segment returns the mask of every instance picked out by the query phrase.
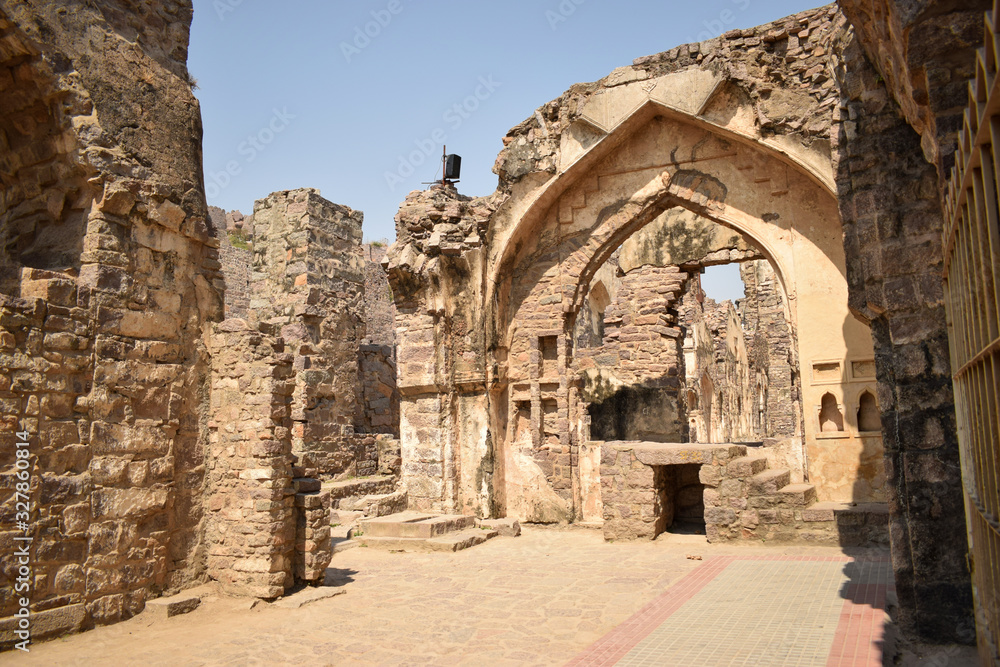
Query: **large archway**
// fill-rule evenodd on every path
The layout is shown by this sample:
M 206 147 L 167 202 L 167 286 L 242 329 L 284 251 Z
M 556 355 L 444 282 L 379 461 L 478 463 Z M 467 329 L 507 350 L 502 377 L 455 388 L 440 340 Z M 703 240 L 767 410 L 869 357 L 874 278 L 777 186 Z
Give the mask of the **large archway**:
M 580 445 L 588 440 L 580 398 L 582 380 L 573 374 L 570 335 L 594 275 L 622 242 L 671 209 L 683 209 L 746 236 L 773 265 L 784 292 L 803 372 L 805 476 L 816 482 L 823 500 L 853 501 L 858 472 L 845 469 L 862 458 L 866 444 L 855 427 L 824 433 L 818 418 L 824 396 L 833 396 L 844 407 L 875 379 L 853 370 L 869 368 L 873 357 L 869 330 L 848 312 L 846 273 L 836 199 L 817 179 L 767 146 L 751 146 L 703 123 L 681 118 L 677 113 L 660 113 L 652 102 L 650 111 L 634 114 L 603 140 L 610 145 L 603 155 L 576 163 L 559 176 L 514 225 L 503 254 L 498 259 L 493 299 L 492 360 L 500 375 L 490 389 L 495 403 L 507 405 L 507 415 L 494 413 L 490 431 L 502 455 L 496 482 L 505 511 L 521 519 L 539 521 L 586 519 L 580 487 L 589 485 L 581 476 Z

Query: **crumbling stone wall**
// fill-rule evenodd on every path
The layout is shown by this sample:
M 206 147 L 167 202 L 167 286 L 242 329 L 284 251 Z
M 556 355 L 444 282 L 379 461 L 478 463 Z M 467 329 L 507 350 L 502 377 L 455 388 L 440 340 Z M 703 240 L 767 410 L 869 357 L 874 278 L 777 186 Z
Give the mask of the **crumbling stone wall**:
M 495 167 L 501 179 L 496 194 L 472 201 L 446 188 L 409 195 L 397 219 L 398 241 L 390 251 L 388 267 L 399 314 L 404 476 L 422 506 L 462 509 L 477 513 L 508 512 L 528 521 L 581 518 L 584 507 L 596 507 L 581 471 L 595 469 L 593 459 L 583 463 L 579 447 L 586 442 L 585 380 L 572 372 L 577 322 L 587 315 L 589 293 L 594 277 L 623 242 L 670 210 L 681 208 L 747 235 L 773 260 L 794 293 L 792 321 L 809 322 L 808 335 L 797 342 L 812 354 L 828 331 L 842 332 L 834 347 L 846 357 L 870 357 L 870 333 L 842 307 L 836 313 L 818 304 L 835 292 L 846 302 L 842 253 L 827 145 L 837 93 L 827 55 L 846 27 L 843 19 L 829 6 L 705 43 L 643 58 L 596 83 L 577 85 L 510 132 Z M 808 400 L 819 404 L 820 394 L 811 388 Z
M 399 343 L 404 394 L 402 444 L 404 472 L 425 504 L 482 513 L 507 512 L 532 520 L 594 515 L 593 488 L 552 489 L 532 463 L 532 438 L 544 436 L 543 414 L 553 414 L 568 462 L 571 485 L 581 484 L 577 471 L 594 470 L 594 448 L 584 445 L 580 378 L 544 377 L 539 368 L 554 337 L 557 365 L 572 359 L 572 325 L 587 298 L 592 278 L 623 240 L 671 207 L 678 205 L 751 234 L 785 286 L 801 383 L 802 429 L 808 445 L 856 447 L 860 464 L 876 434 L 863 432 L 855 413 L 863 391 L 876 390 L 885 440 L 893 555 L 904 626 L 936 640 L 962 640 L 970 605 L 954 419 L 941 302 L 939 184 L 969 74 L 969 51 L 978 39 L 981 3 L 844 3 L 857 33 L 833 5 L 639 59 L 598 82 L 576 85 L 509 132 L 495 166 L 501 182 L 493 197 L 476 200 L 441 194 L 411 194 L 401 212 L 399 240 L 388 256 L 396 301 L 415 316 Z M 446 224 L 424 204 L 434 196 L 455 212 L 431 254 L 424 243 Z M 455 223 L 467 223 L 467 233 L 483 221 L 470 245 Z M 456 406 L 476 406 L 490 418 L 479 420 Z
M 291 357 L 280 339 L 262 334 L 237 318 L 218 324 L 210 341 L 213 374 L 211 391 L 209 431 L 208 538 L 208 573 L 227 593 L 267 598 L 279 597 L 292 582 L 296 521 L 292 475 L 290 399 L 295 385 Z
M 364 277 L 361 248 L 363 214 L 325 200 L 315 189 L 276 192 L 254 204 L 254 258 L 251 319 L 277 326 L 293 357 L 296 380 L 292 410 L 292 451 L 310 475 L 342 473 L 354 459 L 345 444 L 354 436 L 357 407 L 363 400 L 358 359 L 358 346 L 364 335 L 362 307 Z
M 752 367 L 761 375 L 760 386 L 766 390 L 760 416 L 755 417 L 756 430 L 767 437 L 793 437 L 802 434 L 802 411 L 797 350 L 791 329 L 787 321 L 786 310 L 778 277 L 768 261 L 758 260 L 740 264 L 740 274 L 745 290 L 745 298 L 740 304 L 740 313 Z
M 209 470 L 207 535 L 208 549 L 207 573 L 228 593 L 270 599 L 281 595 L 296 581 L 322 581 L 331 556 L 329 516 L 330 494 L 322 491 L 320 481 L 297 475 L 292 447 L 292 397 L 295 386 L 293 355 L 285 351 L 284 340 L 273 335 L 275 327 L 265 324 L 255 329 L 240 319 L 228 319 L 216 325 L 209 339 L 212 368 L 207 466 Z
M 962 126 L 964 110 L 968 103 L 968 84 L 975 74 L 976 49 L 983 44 L 983 14 L 994 6 L 987 0 L 963 0 L 959 2 L 942 2 L 938 0 L 919 0 L 915 2 L 839 0 L 838 5 L 855 30 L 859 45 L 882 77 L 882 84 L 871 89 L 891 94 L 906 121 L 920 137 L 920 146 L 926 161 L 937 167 L 939 183 L 944 183 L 953 164 L 958 132 Z
M 685 369 L 689 404 L 693 398 L 702 414 L 704 427 L 698 429 L 698 442 L 744 442 L 763 439 L 765 433 L 756 429 L 753 420 L 757 367 L 753 367 L 744 336 L 743 323 L 733 304 L 729 300 L 718 303 L 702 294 L 700 298 L 685 298 L 685 329 L 699 330 L 701 322 L 712 344 L 703 348 L 711 354 L 699 360 L 696 369 Z
M 20 597 L 29 598 L 34 640 L 127 618 L 141 611 L 148 598 L 215 577 L 228 591 L 268 598 L 281 594 L 294 579 L 321 580 L 330 557 L 327 492 L 305 473 L 317 471 L 316 461 L 295 461 L 295 439 L 324 447 L 353 432 L 359 398 L 360 214 L 319 199 L 311 190 L 291 194 L 294 220 L 276 221 L 272 244 L 284 244 L 274 263 L 267 312 L 250 324 L 235 318 L 211 328 L 224 315 L 222 241 L 205 203 L 200 161 L 200 120 L 185 64 L 191 4 L 169 0 L 133 7 L 133 3 L 102 0 L 84 3 L 0 2 L 0 406 L 0 543 L 8 547 L 0 557 L 0 647 L 13 645 Z M 375 473 L 383 448 L 388 472 L 399 470 L 390 443 L 371 434 L 348 440 L 342 468 L 350 474 Z M 13 546 L 18 537 L 29 543 L 30 590 L 13 592 L 20 565 Z M 373 374 L 390 384 L 391 367 L 376 359 Z
M 0 442 L 2 536 L 8 546 L 15 535 L 31 537 L 32 587 L 29 596 L 35 627 L 54 633 L 119 620 L 137 613 L 150 595 L 182 587 L 203 576 L 205 548 L 202 539 L 205 470 L 200 403 L 207 390 L 208 369 L 201 340 L 201 324 L 222 316 L 220 267 L 201 188 L 199 115 L 185 66 L 190 3 L 166 1 L 137 9 L 129 3 L 105 0 L 85 3 L 0 2 L 0 256 L 1 398 L 6 408 Z M 30 518 L 27 529 L 15 524 L 14 444 L 18 430 L 28 433 Z M 0 617 L 10 617 L 17 607 L 12 584 L 16 570 L 11 546 L 0 559 Z M 4 643 L 11 639 L 9 622 L 0 621 Z
M 483 433 L 490 408 L 484 397 L 486 360 L 482 337 L 482 308 L 476 287 L 448 279 L 452 275 L 475 275 L 481 273 L 483 239 L 492 205 L 489 201 L 463 197 L 451 186 L 410 193 L 396 217 L 397 242 L 390 250 L 386 267 L 397 311 L 396 324 L 401 415 L 400 426 L 402 465 L 401 471 L 411 508 L 479 512 L 489 505 L 497 466 L 490 443 L 481 436 L 466 440 L 461 436 L 468 431 Z M 460 502 L 457 487 L 476 489 Z M 530 415 L 538 430 L 540 412 Z M 460 456 L 467 464 L 459 466 Z
M 231 229 L 229 221 L 233 212 L 228 213 L 217 207 L 210 206 L 209 210 L 216 238 L 220 241 L 219 260 L 225 284 L 224 297 L 225 318 L 246 318 L 249 313 L 252 252 L 249 247 L 237 247 L 230 237 Z
M 363 401 L 359 403 L 358 431 L 362 433 L 379 433 L 388 434 L 399 437 L 399 419 L 400 397 L 396 382 L 395 349 L 384 345 L 361 345 L 359 350 L 360 362 L 361 383 L 363 390 Z
M 657 440 L 667 442 L 684 441 L 686 422 L 679 395 L 683 380 L 682 332 L 678 325 L 676 304 L 689 276 L 674 266 L 662 267 L 645 265 L 624 275 L 604 317 L 604 343 L 594 354 L 580 355 L 574 359 L 579 370 L 591 368 L 597 372 L 588 375 L 583 397 L 590 402 L 589 409 L 591 438 L 597 440 Z
M 364 306 L 365 328 L 364 344 L 395 347 L 396 338 L 395 329 L 395 319 L 396 309 L 383 262 L 388 248 L 388 242 L 372 242 L 363 245 L 362 251 L 365 257 L 364 272 Z

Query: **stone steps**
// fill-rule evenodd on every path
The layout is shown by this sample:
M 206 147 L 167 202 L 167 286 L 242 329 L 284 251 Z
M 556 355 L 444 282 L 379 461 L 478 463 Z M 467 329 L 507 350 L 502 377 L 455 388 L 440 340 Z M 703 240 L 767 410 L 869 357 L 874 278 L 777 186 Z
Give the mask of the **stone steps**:
M 329 491 L 331 499 L 331 508 L 336 509 L 348 509 L 347 505 L 352 505 L 366 496 L 378 496 L 390 494 L 396 491 L 397 481 L 395 477 L 387 475 L 377 476 L 359 477 L 339 481 L 325 482 L 321 485 L 324 491 Z
M 784 487 L 790 484 L 791 475 L 789 469 L 768 469 L 751 477 L 749 481 L 749 495 L 769 495 L 776 494 Z
M 390 515 L 362 520 L 361 527 L 365 534 L 374 537 L 391 537 L 428 538 L 436 537 L 449 532 L 466 529 L 475 525 L 475 520 L 472 516 L 454 515 L 437 515 L 418 512 L 406 511 Z
M 352 540 L 364 546 L 392 550 L 415 551 L 456 551 L 477 545 L 499 534 L 499 529 L 488 527 L 477 527 L 474 517 L 459 515 L 441 515 L 412 511 L 405 511 L 385 516 L 361 519 L 359 531 Z
M 802 510 L 802 520 L 806 522 L 822 522 L 835 526 L 839 542 L 844 546 L 866 546 L 873 545 L 888 546 L 888 503 L 842 503 L 825 501 L 827 502 L 817 502 Z
M 766 470 L 768 465 L 767 458 L 760 456 L 747 456 L 735 459 L 730 462 L 727 467 L 727 473 L 729 477 L 738 478 L 751 477 Z
M 363 546 L 395 551 L 434 552 L 454 552 L 478 545 L 498 535 L 499 531 L 474 528 L 467 528 L 462 530 L 448 533 L 437 537 L 429 538 L 397 537 L 379 537 L 364 535 L 354 538 Z
M 805 507 L 817 501 L 817 492 L 814 485 L 803 483 L 798 484 L 789 484 L 779 490 L 778 494 L 784 498 L 783 503 L 787 506 Z
M 712 496 L 712 503 L 706 502 L 706 530 L 710 541 L 737 539 L 758 539 L 770 542 L 804 542 L 857 546 L 888 543 L 887 505 L 877 503 L 862 505 L 839 503 L 819 502 L 816 487 L 808 483 L 791 483 L 791 472 L 786 468 L 770 469 L 766 457 L 751 453 L 731 460 L 723 467 L 717 464 L 714 472 L 702 470 L 701 480 L 712 490 L 705 497 Z
M 386 494 L 367 495 L 359 498 L 349 498 L 341 500 L 337 512 L 359 512 L 365 517 L 378 517 L 400 512 L 406 509 L 407 503 L 407 496 L 405 491 L 397 491 Z

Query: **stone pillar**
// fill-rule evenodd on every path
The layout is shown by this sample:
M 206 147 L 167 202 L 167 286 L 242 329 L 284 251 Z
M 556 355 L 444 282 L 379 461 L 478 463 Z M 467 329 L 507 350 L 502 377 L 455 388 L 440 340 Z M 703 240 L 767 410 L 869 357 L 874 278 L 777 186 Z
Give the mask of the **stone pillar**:
M 410 193 L 396 217 L 397 239 L 384 261 L 397 310 L 398 380 L 400 395 L 400 432 L 403 481 L 411 507 L 489 516 L 492 511 L 493 473 L 486 392 L 486 356 L 481 296 L 483 263 L 482 237 L 491 211 L 484 201 L 463 197 L 451 186 Z
M 332 549 L 330 523 L 330 491 L 322 491 L 321 482 L 315 478 L 295 479 L 296 534 L 294 572 L 297 581 L 323 582 L 326 569 L 332 559 Z
M 208 507 L 208 573 L 227 593 L 267 598 L 279 597 L 293 582 L 293 558 L 296 534 L 295 491 L 292 485 L 291 425 L 289 401 L 294 385 L 291 354 L 284 353 L 282 339 L 266 335 L 249 327 L 245 321 L 236 319 L 217 324 L 209 340 L 213 375 L 210 401 Z
M 357 406 L 362 399 L 357 350 L 365 332 L 362 315 L 364 280 L 361 246 L 363 213 L 324 200 L 315 188 L 277 192 L 255 203 L 251 319 L 276 326 L 293 357 L 296 382 L 292 402 L 292 450 L 307 475 L 357 474 L 353 440 Z

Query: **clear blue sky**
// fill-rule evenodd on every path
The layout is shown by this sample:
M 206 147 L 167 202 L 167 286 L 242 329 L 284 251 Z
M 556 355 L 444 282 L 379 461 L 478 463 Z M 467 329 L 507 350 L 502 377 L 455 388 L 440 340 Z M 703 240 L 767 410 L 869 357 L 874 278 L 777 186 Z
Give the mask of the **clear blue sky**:
M 565 0 L 478 2 L 450 0 L 294 0 L 278 3 L 261 0 L 196 0 L 188 69 L 197 82 L 204 125 L 204 166 L 209 204 L 251 213 L 254 201 L 278 190 L 315 186 L 330 200 L 365 212 L 365 239 L 395 239 L 393 217 L 406 193 L 438 177 L 442 141 L 463 159 L 460 192 L 474 196 L 490 194 L 498 183 L 492 168 L 506 131 L 577 82 L 594 81 L 635 58 L 715 36 L 726 30 L 755 26 L 818 5 L 800 0 L 703 0 L 696 2 Z

